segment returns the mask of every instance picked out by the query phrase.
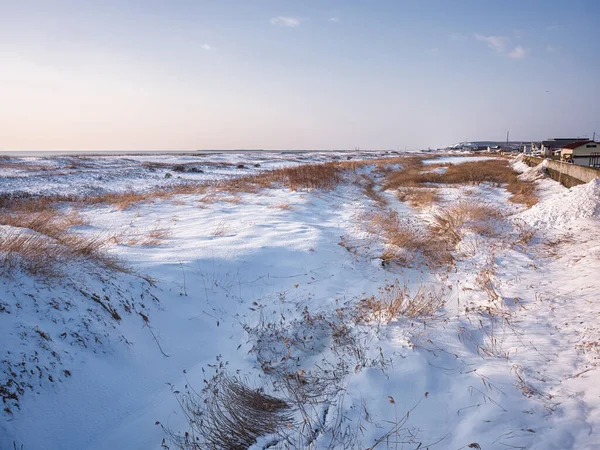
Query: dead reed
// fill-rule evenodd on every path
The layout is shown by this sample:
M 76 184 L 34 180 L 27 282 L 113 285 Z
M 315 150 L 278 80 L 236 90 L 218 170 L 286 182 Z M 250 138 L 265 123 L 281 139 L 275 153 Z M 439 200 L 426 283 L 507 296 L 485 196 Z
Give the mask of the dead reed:
M 430 226 L 430 230 L 441 239 L 446 241 L 453 246 L 457 245 L 462 239 L 464 232 L 468 230 L 484 236 L 495 236 L 498 232 L 499 223 L 502 218 L 502 214 L 498 209 L 491 205 L 483 203 L 467 201 L 461 201 L 434 212 Z
M 378 322 L 387 323 L 393 320 L 403 317 L 413 319 L 422 319 L 434 317 L 445 304 L 444 296 L 442 291 L 437 291 L 429 286 L 421 285 L 414 294 L 411 294 L 407 286 L 402 284 L 397 280 L 393 283 L 380 288 L 378 294 L 362 300 L 357 305 L 357 317 L 360 322 L 369 322 L 374 320 Z
M 35 276 L 50 278 L 59 276 L 67 265 L 75 260 L 90 262 L 114 270 L 129 271 L 118 259 L 107 254 L 105 249 L 108 239 L 104 236 L 83 237 L 70 231 L 71 227 L 87 223 L 74 211 L 63 212 L 46 202 L 36 202 L 39 210 L 33 212 L 31 203 L 27 202 L 8 211 L 4 210 L 0 217 L 0 226 L 6 227 L 0 231 L 0 259 L 5 274 L 12 273 L 15 269 L 20 268 Z
M 100 236 L 84 237 L 71 233 L 66 232 L 53 237 L 28 230 L 20 230 L 16 228 L 0 231 L 0 261 L 4 275 L 9 275 L 19 269 L 39 278 L 48 279 L 62 276 L 69 265 L 75 261 L 90 262 L 116 271 L 127 272 L 128 270 L 117 258 L 111 256 L 105 252 L 106 239 Z
M 382 210 L 367 216 L 367 232 L 380 237 L 386 245 L 386 249 L 380 256 L 384 265 L 393 262 L 405 266 L 410 266 L 420 259 L 428 266 L 435 268 L 452 265 L 454 261 L 451 251 L 451 246 L 437 235 L 431 232 L 428 227 L 405 219 L 401 220 L 396 212 L 392 210 Z
M 429 207 L 440 201 L 440 196 L 437 188 L 420 188 L 414 187 L 416 188 L 405 188 L 398 190 L 397 195 L 398 199 L 403 202 L 408 202 L 412 207 L 421 208 Z
M 180 450 L 221 449 L 225 450 L 250 448 L 259 437 L 283 431 L 293 420 L 289 406 L 286 402 L 266 394 L 259 390 L 251 388 L 239 378 L 221 373 L 209 380 L 200 397 L 194 390 L 179 396 L 180 405 L 185 413 L 190 430 L 182 435 L 168 431 L 170 444 Z M 170 448 L 165 441 L 162 448 Z
M 487 183 L 499 186 L 503 186 L 512 194 L 510 201 L 520 203 L 530 207 L 537 202 L 534 183 L 526 181 L 519 180 L 518 175 L 509 165 L 509 161 L 503 158 L 495 158 L 488 160 L 467 162 L 458 164 L 449 165 L 444 172 L 434 171 L 425 171 L 423 165 L 417 161 L 411 166 L 407 166 L 388 175 L 384 184 L 384 189 L 399 189 L 405 187 L 426 187 L 438 184 L 468 184 L 477 185 L 483 183 Z

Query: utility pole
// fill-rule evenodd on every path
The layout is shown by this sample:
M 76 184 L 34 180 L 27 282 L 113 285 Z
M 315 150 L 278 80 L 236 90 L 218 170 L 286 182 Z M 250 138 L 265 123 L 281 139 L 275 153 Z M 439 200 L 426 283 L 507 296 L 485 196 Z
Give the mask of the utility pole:
M 506 144 L 508 147 L 509 139 L 509 132 L 510 132 L 508 129 L 507 134 L 506 140 Z
M 595 136 L 596 132 L 593 132 L 593 136 L 592 141 L 595 141 Z

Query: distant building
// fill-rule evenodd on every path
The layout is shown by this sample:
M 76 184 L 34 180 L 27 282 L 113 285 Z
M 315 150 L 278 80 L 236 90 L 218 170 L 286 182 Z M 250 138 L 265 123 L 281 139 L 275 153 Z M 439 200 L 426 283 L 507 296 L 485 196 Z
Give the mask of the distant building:
M 522 148 L 522 152 L 526 154 L 536 154 L 542 151 L 542 144 L 539 142 L 531 142 L 529 143 L 524 143 Z
M 587 167 L 600 167 L 600 143 L 589 140 L 581 140 L 563 145 L 560 149 L 560 155 L 562 161 L 574 163 L 574 164 Z
M 583 141 L 588 140 L 584 138 L 552 138 L 541 142 L 541 154 L 550 156 L 556 153 L 559 153 L 564 146 Z

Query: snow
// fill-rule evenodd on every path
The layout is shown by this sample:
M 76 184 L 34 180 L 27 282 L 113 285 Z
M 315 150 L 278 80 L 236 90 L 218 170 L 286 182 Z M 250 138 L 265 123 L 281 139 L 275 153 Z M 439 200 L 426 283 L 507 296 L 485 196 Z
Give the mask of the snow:
M 294 152 L 240 152 L 177 154 L 81 155 L 6 157 L 0 158 L 0 195 L 8 193 L 15 195 L 48 195 L 67 192 L 73 195 L 93 195 L 126 191 L 144 192 L 152 189 L 202 181 L 216 180 L 260 173 L 265 170 L 293 166 L 301 164 L 353 159 L 358 160 L 394 156 L 388 152 Z
M 600 218 L 600 179 L 594 178 L 593 180 L 585 184 L 574 187 L 546 201 L 533 206 L 530 210 L 524 212 L 517 217 L 523 220 L 531 226 L 538 228 L 556 228 L 568 226 L 572 221 L 582 218 Z
M 12 413 L 0 413 L 0 448 L 90 449 L 160 449 L 165 433 L 157 421 L 178 433 L 188 426 L 173 391 L 184 392 L 186 384 L 199 391 L 219 356 L 231 373 L 239 372 L 251 385 L 281 396 L 264 365 L 309 369 L 335 366 L 341 375 L 339 388 L 325 392 L 314 420 L 323 431 L 341 419 L 348 440 L 354 431 L 354 448 L 368 448 L 398 424 L 404 424 L 377 448 L 396 448 L 395 438 L 407 443 L 397 448 L 427 447 L 457 449 L 476 443 L 482 448 L 598 449 L 596 431 L 600 425 L 599 349 L 600 341 L 600 307 L 595 279 L 600 262 L 600 185 L 598 180 L 567 190 L 548 178 L 535 177 L 542 201 L 528 210 L 508 202 L 509 195 L 501 186 L 442 187 L 440 209 L 466 198 L 495 205 L 507 216 L 493 235 L 484 237 L 465 229 L 455 266 L 445 271 L 418 264 L 412 267 L 382 266 L 380 256 L 383 243 L 365 229 L 364 216 L 378 208 L 350 178 L 333 191 L 294 191 L 278 188 L 202 202 L 197 195 L 183 195 L 119 210 L 107 205 L 85 206 L 81 213 L 91 224 L 76 231 L 84 235 L 118 235 L 109 250 L 155 282 L 151 283 L 135 274 L 116 274 L 85 266 L 73 266 L 68 280 L 48 283 L 23 274 L 0 278 L 0 385 L 12 376 L 24 389 L 17 406 L 8 401 Z M 344 321 L 351 308 L 396 282 L 414 294 L 422 285 L 443 294 L 446 306 L 428 319 L 398 317 L 389 323 Z M 124 189 L 135 179 L 135 188 L 163 183 L 160 177 L 147 179 L 118 159 L 105 157 L 89 162 L 95 168 L 57 181 L 38 172 L 14 179 L 14 171 L 1 180 L 3 191 L 47 192 L 53 189 L 75 189 L 79 181 L 92 180 L 100 173 L 109 180 L 101 189 Z M 391 191 L 381 193 L 402 218 L 424 225 L 430 220 L 435 209 L 416 210 L 397 200 Z M 328 323 L 347 324 L 359 351 L 335 342 L 320 316 Z M 158 226 L 170 231 L 157 246 L 139 246 L 130 242 Z M 95 293 L 115 307 L 123 319 L 115 321 L 92 297 Z M 302 164 L 292 156 L 260 160 L 262 165 Z M 538 229 L 531 242 L 519 242 L 522 224 Z M 313 449 L 330 446 L 331 433 L 317 433 Z M 251 157 L 227 155 L 229 162 L 251 166 Z M 307 153 L 303 162 L 320 161 L 323 155 Z M 135 156 L 136 161 L 162 161 L 158 156 Z M 252 448 L 263 448 L 274 436 L 261 438 Z M 221 155 L 204 156 L 205 163 L 225 160 Z M 378 180 L 382 175 L 371 169 L 360 170 Z M 260 330 L 268 323 L 271 339 Z M 64 164 L 50 157 L 43 164 Z M 36 332 L 36 328 L 48 334 L 50 341 Z

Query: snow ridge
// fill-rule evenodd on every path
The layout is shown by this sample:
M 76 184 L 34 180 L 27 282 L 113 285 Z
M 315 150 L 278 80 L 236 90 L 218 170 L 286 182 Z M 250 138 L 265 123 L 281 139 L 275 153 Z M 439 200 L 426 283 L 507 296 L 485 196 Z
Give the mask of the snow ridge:
M 600 180 L 596 178 L 586 184 L 576 186 L 561 193 L 555 194 L 539 203 L 531 208 L 516 216 L 531 226 L 546 229 L 565 226 L 574 220 L 582 218 L 596 218 L 600 217 Z

